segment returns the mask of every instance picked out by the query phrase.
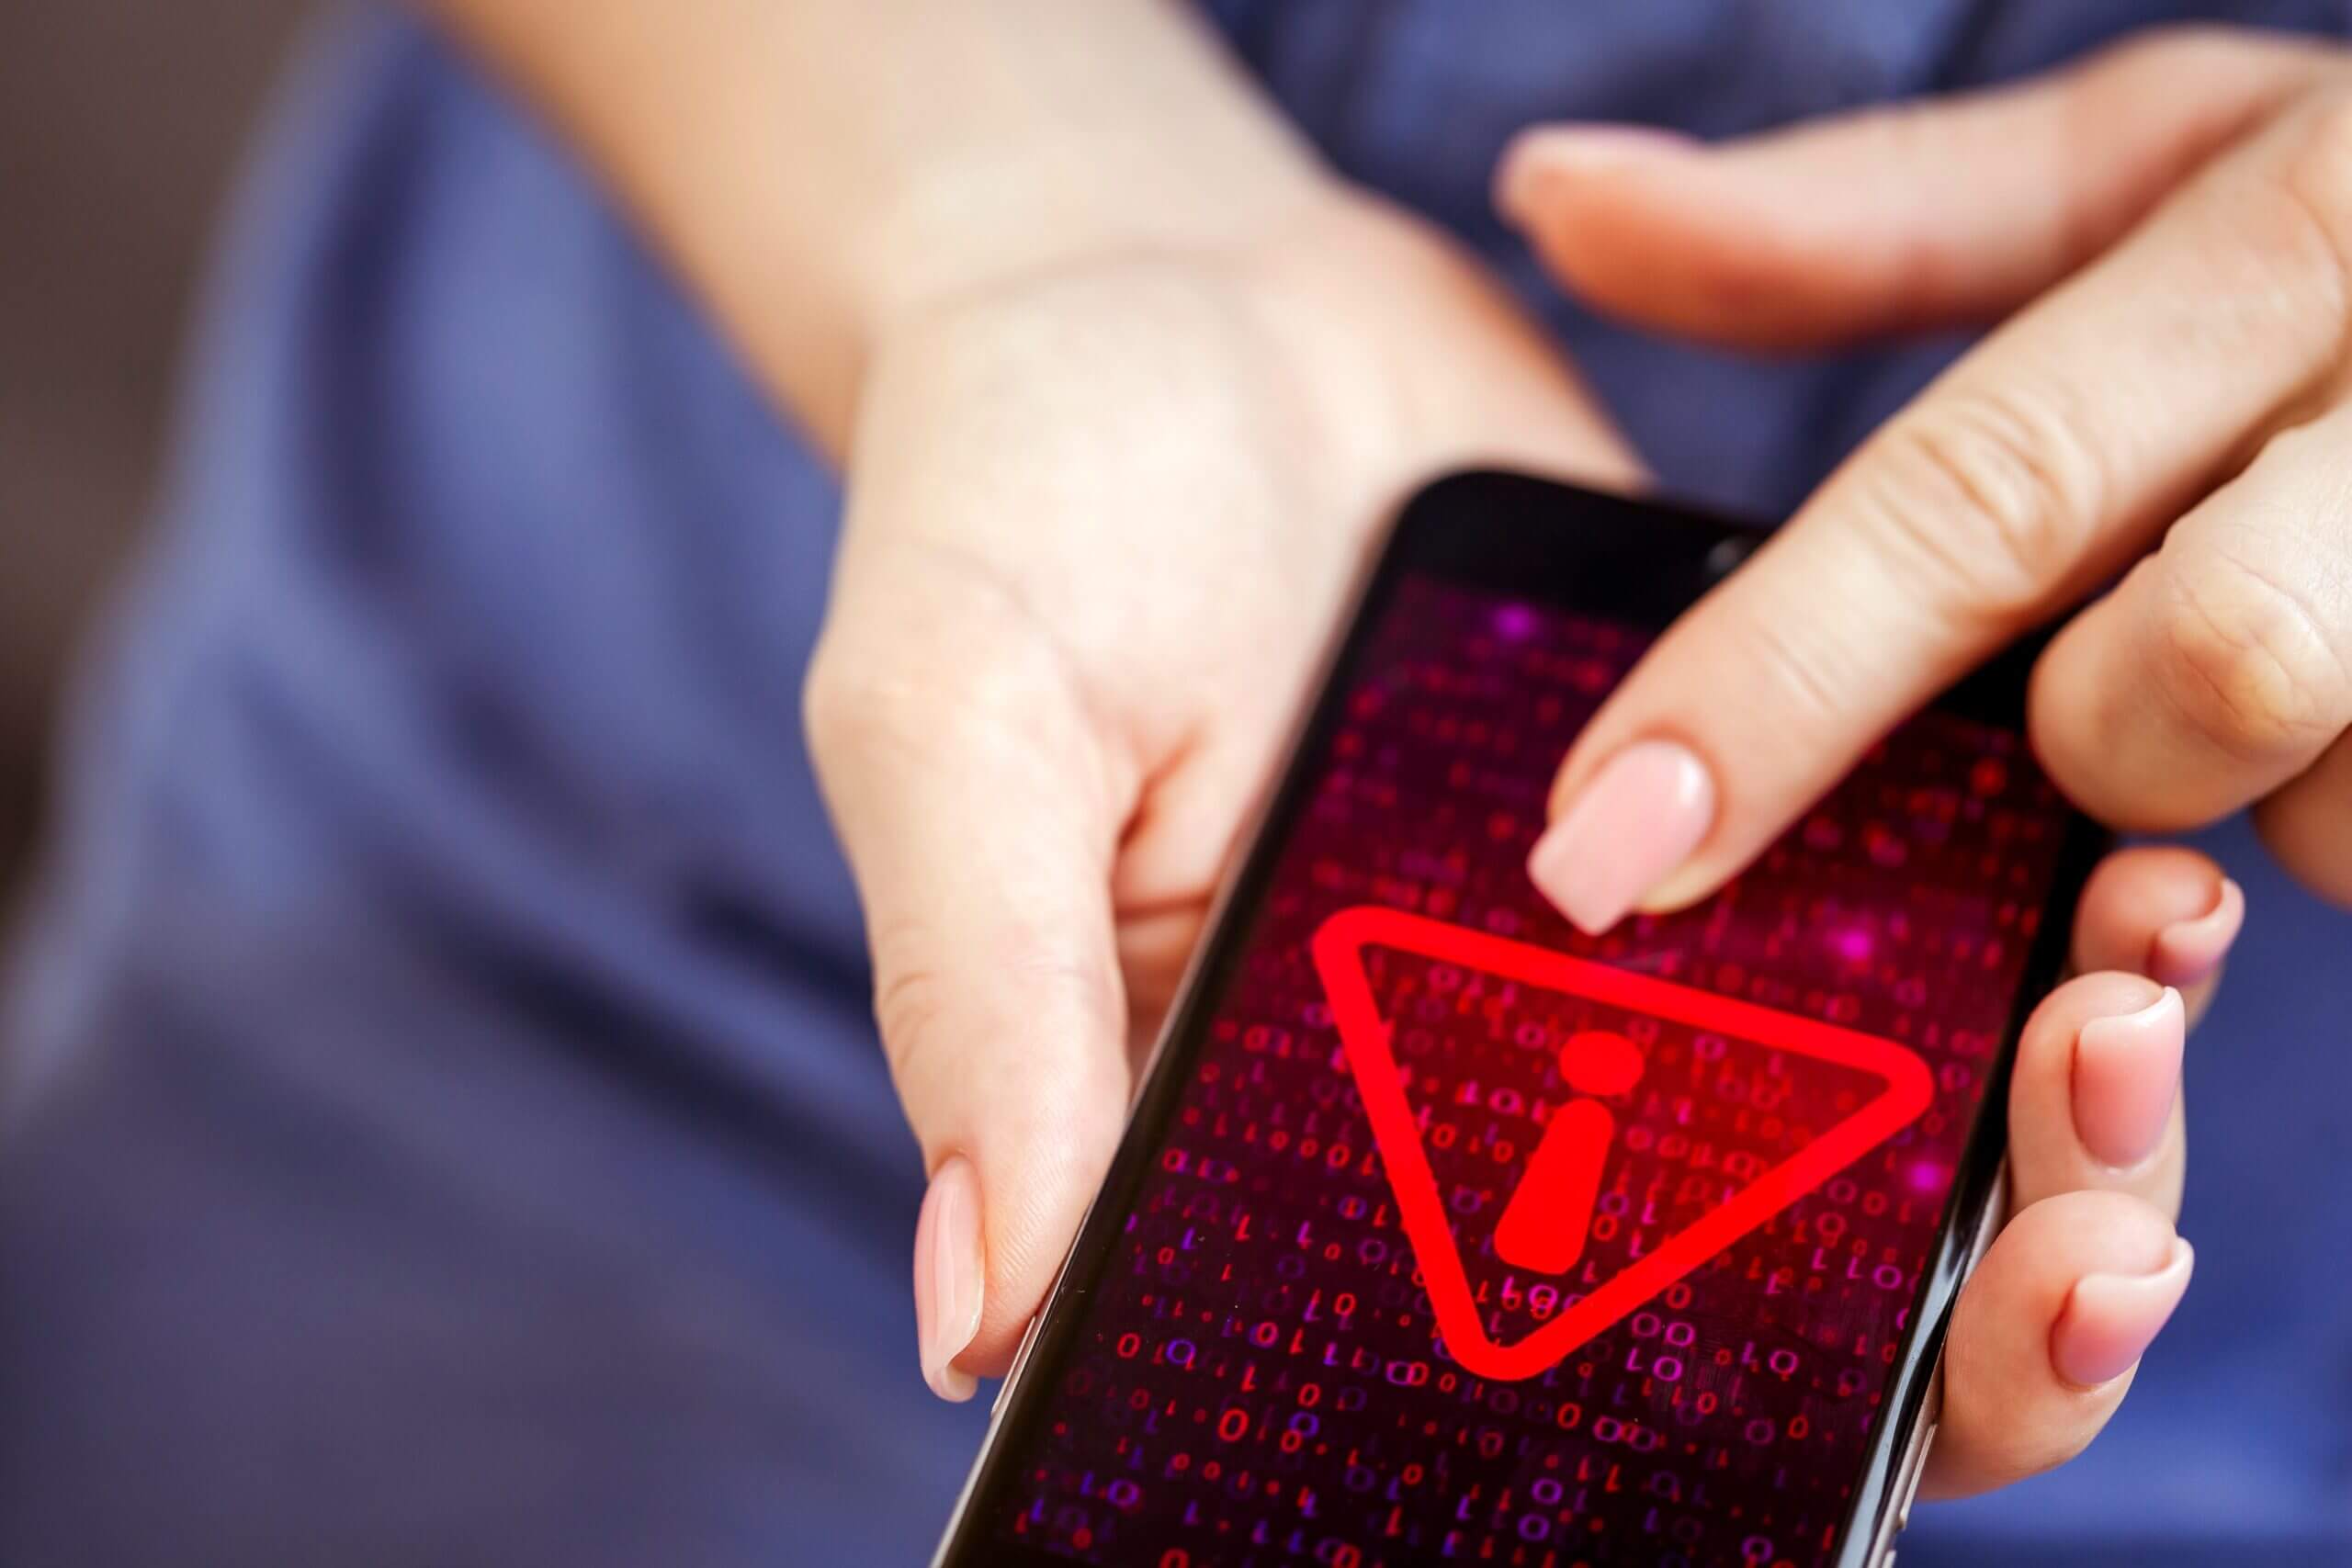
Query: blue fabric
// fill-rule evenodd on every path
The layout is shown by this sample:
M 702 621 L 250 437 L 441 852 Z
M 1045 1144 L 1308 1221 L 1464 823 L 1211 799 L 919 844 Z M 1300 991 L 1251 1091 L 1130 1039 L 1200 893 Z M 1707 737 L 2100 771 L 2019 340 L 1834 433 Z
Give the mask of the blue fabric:
M 413 23 L 361 12 L 327 29 L 283 103 L 230 231 L 156 549 L 126 596 L 77 705 L 62 842 L 16 964 L 0 1121 L 0 1563 L 880 1564 L 922 1561 L 978 1438 L 981 1412 L 937 1406 L 916 1377 L 906 1274 L 920 1171 L 871 1041 L 858 913 L 811 786 L 796 707 L 837 522 L 835 488 L 561 152 Z M 1767 365 L 1648 342 L 1560 306 L 1484 209 L 1488 166 L 1512 129 L 1549 116 L 1627 116 L 1718 132 L 2032 70 L 2143 20 L 2191 11 L 2342 31 L 2344 5 L 1985 4 L 1960 0 L 1236 1 L 1212 6 L 1248 63 L 1342 168 L 1454 226 L 1537 304 L 1674 488 L 1756 510 L 1785 507 L 1951 350 L 1917 344 L 1825 366 Z M 2233 827 L 2208 840 L 2249 887 L 2256 920 L 2230 989 L 2191 1053 L 2196 1153 L 2184 1229 L 2200 1247 L 2199 1280 L 2114 1428 L 2080 1463 L 1997 1498 L 1922 1515 L 1904 1562 L 2072 1562 L 2335 1561 L 2352 1540 L 2352 1323 L 2340 1305 L 2352 1231 L 2338 1171 L 2352 1071 L 2338 961 L 2352 926 L 2291 890 Z

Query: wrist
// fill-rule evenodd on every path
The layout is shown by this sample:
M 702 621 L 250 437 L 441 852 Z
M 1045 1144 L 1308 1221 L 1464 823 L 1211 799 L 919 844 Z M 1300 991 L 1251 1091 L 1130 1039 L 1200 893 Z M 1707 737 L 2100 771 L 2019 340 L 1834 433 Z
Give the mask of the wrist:
M 1299 497 L 1301 513 L 1369 529 L 1413 486 L 1448 468 L 1485 465 L 1520 468 L 1623 489 L 1640 485 L 1639 466 L 1553 345 L 1475 259 L 1432 225 L 1333 178 L 1321 176 L 1255 209 L 1252 222 L 1182 231 L 1087 228 L 1056 234 L 1023 265 L 967 270 L 875 318 L 854 414 L 897 435 L 976 400 L 1007 408 L 1068 408 L 1053 390 L 1074 379 L 1106 386 L 1132 386 L 1137 367 L 1157 366 L 1150 383 L 1163 429 L 1188 423 L 1227 426 L 1227 442 L 1279 444 L 1314 493 Z M 908 389 L 916 385 L 926 413 L 910 423 Z M 887 395 L 869 395 L 867 382 L 890 383 Z
M 1171 149 L 1166 138 L 1104 130 L 968 149 L 926 162 L 839 237 L 838 261 L 851 321 L 867 343 L 877 343 L 909 320 L 1031 280 L 1142 260 L 1225 265 L 1270 248 L 1348 200 L 1348 187 L 1278 127 L 1204 127 L 1198 144 Z

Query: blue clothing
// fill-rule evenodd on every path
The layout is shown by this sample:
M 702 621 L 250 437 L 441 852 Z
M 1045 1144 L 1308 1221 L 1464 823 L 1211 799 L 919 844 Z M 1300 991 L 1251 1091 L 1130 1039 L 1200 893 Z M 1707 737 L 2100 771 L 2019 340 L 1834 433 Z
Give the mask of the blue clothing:
M 796 715 L 836 525 L 836 489 L 563 152 L 416 23 L 361 11 L 325 28 L 279 108 L 230 232 L 154 552 L 128 591 L 77 706 L 61 845 L 16 964 L 0 1113 L 0 1563 L 883 1564 L 923 1562 L 977 1443 L 984 1412 L 937 1405 L 916 1375 L 907 1270 L 921 1173 L 872 1042 L 859 915 L 813 789 Z M 2188 12 L 2343 32 L 2346 4 L 1812 0 L 1226 0 L 1211 7 L 1245 62 L 1344 171 L 1453 227 L 1541 310 L 1672 488 L 1755 511 L 1781 510 L 1951 354 L 1951 344 L 1908 344 L 1824 365 L 1763 364 L 1644 339 L 1560 303 L 1485 208 L 1488 169 L 1510 131 L 1542 118 L 1633 118 L 1715 134 L 2034 71 L 2143 21 Z M 2291 888 L 2233 826 L 2205 840 L 2250 890 L 2254 928 L 2188 1067 L 2197 1138 L 2184 1230 L 2200 1247 L 2199 1280 L 2112 1430 L 2077 1464 L 1990 1500 L 1922 1512 L 1903 1562 L 2336 1562 L 2352 1553 L 2352 1321 L 2339 1305 L 2352 1232 L 2338 1170 L 2352 1077 L 2338 968 L 2352 926 Z

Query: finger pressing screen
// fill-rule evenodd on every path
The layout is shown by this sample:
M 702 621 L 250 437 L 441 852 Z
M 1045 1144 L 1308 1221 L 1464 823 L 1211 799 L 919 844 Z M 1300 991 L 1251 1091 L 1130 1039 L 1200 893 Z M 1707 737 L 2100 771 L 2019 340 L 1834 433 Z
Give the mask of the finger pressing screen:
M 2219 160 L 2110 254 L 2011 320 L 1873 435 L 1758 555 L 1664 636 L 1572 748 L 1553 792 L 1554 834 L 1626 846 L 1610 856 L 1573 859 L 1539 849 L 1530 869 L 1548 895 L 1586 929 L 1601 929 L 1634 908 L 1678 908 L 1707 894 L 1752 857 L 1903 716 L 2010 639 L 2087 592 L 2141 552 L 2272 423 L 2330 375 L 2346 332 L 2347 290 L 2337 238 L 2316 225 L 2298 182 L 2325 154 L 2352 168 L 2341 117 L 2316 128 L 2294 117 Z

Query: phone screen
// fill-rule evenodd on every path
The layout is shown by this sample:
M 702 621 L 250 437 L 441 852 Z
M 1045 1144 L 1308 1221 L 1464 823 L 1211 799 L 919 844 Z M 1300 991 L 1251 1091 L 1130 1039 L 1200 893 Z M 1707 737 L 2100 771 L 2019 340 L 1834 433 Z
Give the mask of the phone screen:
M 1021 1561 L 1143 1564 L 1817 1564 L 1840 1544 L 1872 1437 L 1882 1429 L 1980 1116 L 2005 1081 L 2005 1054 L 2073 818 L 2013 729 L 1939 710 L 1907 722 L 1728 889 L 1695 908 L 1587 939 L 1544 902 L 1523 871 L 1560 756 L 1651 634 L 1609 619 L 1406 569 L 1369 605 L 1272 827 L 1269 859 L 1208 986 L 1150 1161 L 1118 1201 L 1116 1236 L 1069 1292 L 1071 1319 L 965 1526 Z

